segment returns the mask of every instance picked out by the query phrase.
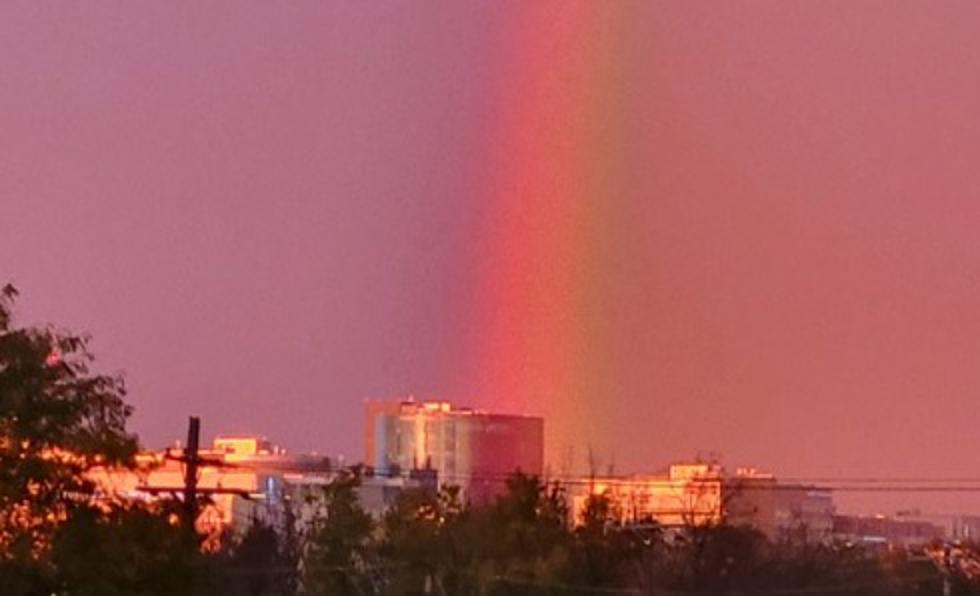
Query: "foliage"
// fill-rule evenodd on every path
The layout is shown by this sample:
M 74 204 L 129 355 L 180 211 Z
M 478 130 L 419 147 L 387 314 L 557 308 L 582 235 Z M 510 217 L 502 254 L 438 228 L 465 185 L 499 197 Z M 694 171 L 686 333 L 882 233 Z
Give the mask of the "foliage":
M 170 501 L 151 505 L 119 503 L 107 508 L 86 507 L 77 509 L 66 523 L 60 526 L 55 534 L 50 557 L 57 574 L 57 584 L 60 590 L 74 596 L 174 595 L 191 593 L 204 588 L 208 575 L 205 558 L 196 547 L 196 543 L 177 523 L 176 507 Z
M 686 527 L 672 534 L 665 543 L 658 561 L 658 581 L 672 590 L 722 594 L 737 590 L 756 589 L 762 564 L 766 557 L 766 540 L 762 534 L 751 528 L 726 525 L 700 524 Z
M 131 408 L 124 402 L 125 387 L 121 377 L 96 374 L 89 369 L 93 360 L 85 337 L 47 327 L 14 327 L 13 305 L 18 292 L 9 285 L 0 290 L 0 583 L 4 595 L 37 594 L 107 595 L 120 594 L 187 594 L 199 583 L 201 559 L 194 540 L 174 524 L 171 505 L 115 502 L 100 494 L 87 473 L 97 466 L 131 466 L 137 445 L 136 440 L 124 427 Z
M 343 472 L 323 489 L 323 510 L 313 522 L 312 535 L 303 560 L 304 573 L 302 585 L 308 594 L 345 596 L 365 593 L 371 581 L 371 572 L 374 568 L 374 549 L 372 543 L 374 520 L 361 508 L 356 490 L 360 483 L 360 476 L 357 471 Z
M 563 489 L 556 485 L 549 486 L 536 477 L 517 472 L 506 480 L 506 491 L 489 509 L 474 516 L 481 527 L 479 531 L 483 538 L 480 553 L 487 564 L 481 566 L 484 582 L 488 568 L 492 573 L 490 577 L 493 594 L 516 594 L 527 590 L 529 586 L 556 581 L 567 558 L 570 545 L 569 514 Z
M 125 431 L 125 424 L 131 409 L 124 403 L 125 387 L 121 377 L 92 374 L 89 369 L 92 357 L 87 348 L 87 338 L 46 328 L 18 328 L 13 326 L 12 307 L 17 291 L 9 284 L 0 293 L 0 557 L 8 560 L 35 557 L 50 545 L 53 532 L 71 514 L 74 507 L 86 504 L 96 491 L 93 483 L 86 479 L 85 472 L 98 465 L 129 464 L 136 448 L 136 439 Z
M 241 537 L 236 539 L 230 538 L 223 552 L 219 554 L 215 566 L 217 575 L 221 578 L 220 585 L 216 587 L 215 593 L 231 596 L 288 596 L 297 592 L 298 553 L 290 540 L 290 532 L 278 532 L 272 525 L 257 520 L 252 523 Z
M 654 523 L 625 525 L 617 520 L 610 500 L 606 495 L 592 494 L 586 501 L 580 525 L 573 530 L 573 545 L 569 564 L 563 578 L 566 583 L 591 587 L 625 587 L 635 574 L 635 567 L 649 548 L 660 538 L 660 528 Z
M 382 520 L 382 539 L 379 551 L 389 574 L 386 593 L 394 595 L 433 592 L 443 594 L 461 594 L 473 591 L 473 583 L 469 568 L 473 559 L 472 542 L 466 534 L 468 517 L 461 503 L 458 487 L 447 487 L 437 492 L 425 489 L 416 489 L 403 492 Z

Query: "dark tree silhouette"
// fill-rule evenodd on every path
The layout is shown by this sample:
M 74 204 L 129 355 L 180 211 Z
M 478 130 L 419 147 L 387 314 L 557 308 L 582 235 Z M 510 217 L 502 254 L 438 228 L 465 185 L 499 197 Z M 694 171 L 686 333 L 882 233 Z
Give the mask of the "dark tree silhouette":
M 288 533 L 278 531 L 272 526 L 256 519 L 239 539 L 230 539 L 225 551 L 218 556 L 217 568 L 220 584 L 215 591 L 215 595 L 240 596 L 289 596 L 296 593 L 297 585 L 298 562 L 295 549 L 288 542 Z
M 131 466 L 137 446 L 136 438 L 125 430 L 130 408 L 124 401 L 126 392 L 122 377 L 92 373 L 93 358 L 87 347 L 86 337 L 48 327 L 15 327 L 12 307 L 18 292 L 9 284 L 0 291 L 0 584 L 3 595 L 67 593 L 72 594 L 147 594 L 190 593 L 193 581 L 190 564 L 197 555 L 196 545 L 173 526 L 167 502 L 151 505 L 116 502 L 101 494 L 87 474 L 97 466 Z
M 360 483 L 359 473 L 344 471 L 324 488 L 322 511 L 313 522 L 312 535 L 303 558 L 303 587 L 307 593 L 343 596 L 367 593 L 374 562 L 374 546 L 373 542 L 374 520 L 361 508 L 356 490 Z

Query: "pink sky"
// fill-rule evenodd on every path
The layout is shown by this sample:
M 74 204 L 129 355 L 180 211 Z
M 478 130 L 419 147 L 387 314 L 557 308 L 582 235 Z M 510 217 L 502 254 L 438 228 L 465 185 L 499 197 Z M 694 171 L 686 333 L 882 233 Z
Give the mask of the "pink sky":
M 593 291 L 573 323 L 601 330 L 602 372 L 563 410 L 552 401 L 538 405 L 553 427 L 567 413 L 573 431 L 621 470 L 649 468 L 700 452 L 718 452 L 731 464 L 754 464 L 793 476 L 976 476 L 980 339 L 980 9 L 976 2 L 700 2 L 615 3 L 617 16 L 552 39 L 545 9 L 528 14 L 521 2 L 385 3 L 263 2 L 49 4 L 7 1 L 0 6 L 0 277 L 21 287 L 23 321 L 50 321 L 91 332 L 103 369 L 126 371 L 136 412 L 132 425 L 151 446 L 177 438 L 189 413 L 203 415 L 206 432 L 257 431 L 293 447 L 359 456 L 362 398 L 415 392 L 491 407 L 501 399 L 478 363 L 487 302 L 484 263 L 499 237 L 501 189 L 487 183 L 507 159 L 491 142 L 510 107 L 569 96 L 590 102 L 579 154 L 602 162 L 603 186 L 591 187 L 589 246 L 599 254 L 578 280 Z M 529 56 L 507 46 L 527 34 L 557 62 L 527 93 Z M 545 158 L 559 120 L 509 140 L 517 154 Z M 974 495 L 894 498 L 888 505 L 924 504 L 925 509 L 973 508 Z M 528 303 L 496 304 L 527 318 Z M 604 4 L 581 14 L 603 19 Z M 598 71 L 581 77 L 568 64 Z

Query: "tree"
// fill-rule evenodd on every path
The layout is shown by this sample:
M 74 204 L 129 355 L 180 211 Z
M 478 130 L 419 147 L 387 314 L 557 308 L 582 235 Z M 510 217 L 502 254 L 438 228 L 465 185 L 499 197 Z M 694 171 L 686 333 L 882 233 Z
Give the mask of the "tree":
M 474 516 L 481 538 L 481 557 L 491 564 L 492 594 L 525 594 L 535 586 L 558 581 L 562 567 L 567 559 L 570 543 L 569 514 L 564 491 L 557 485 L 549 486 L 536 477 L 517 472 L 506 480 L 506 493 L 487 511 L 477 512 Z M 482 575 L 486 576 L 486 565 L 481 565 Z
M 280 533 L 271 525 L 256 519 L 239 539 L 232 541 L 225 551 L 219 556 L 218 575 L 222 577 L 221 585 L 215 593 L 239 596 L 290 596 L 296 592 L 298 562 L 295 551 L 288 542 L 287 532 Z
M 58 592 L 79 596 L 130 596 L 177 595 L 200 593 L 213 593 L 213 586 L 208 586 L 209 562 L 196 546 L 196 542 L 177 522 L 178 504 L 172 501 L 162 501 L 157 503 L 121 502 L 106 506 L 81 506 L 75 509 L 69 519 L 56 530 L 52 543 L 50 559 L 57 572 L 54 584 Z
M 203 562 L 194 537 L 182 532 L 176 523 L 174 502 L 145 503 L 118 501 L 102 493 L 89 474 L 95 467 L 132 467 L 138 440 L 125 429 L 131 409 L 124 401 L 126 391 L 122 377 L 91 372 L 93 357 L 87 346 L 89 338 L 50 327 L 19 327 L 14 324 L 13 307 L 18 292 L 10 284 L 0 289 L 0 585 L 5 596 L 27 594 L 192 594 Z
M 566 583 L 597 588 L 623 587 L 635 573 L 635 566 L 660 537 L 659 527 L 654 523 L 626 525 L 620 522 L 609 497 L 604 494 L 590 494 L 586 501 L 580 524 L 574 529 L 570 560 L 564 575 Z
M 312 536 L 303 559 L 303 587 L 306 593 L 320 595 L 352 596 L 366 593 L 374 557 L 372 539 L 374 521 L 359 503 L 356 490 L 360 483 L 359 471 L 343 471 L 329 484 L 324 488 L 321 514 L 313 521 Z
M 8 284 L 0 290 L 0 559 L 8 572 L 16 566 L 40 565 L 58 527 L 71 517 L 75 509 L 90 505 L 97 488 L 86 476 L 86 472 L 100 465 L 129 465 L 136 450 L 136 438 L 126 431 L 125 423 L 132 409 L 123 402 L 126 392 L 122 377 L 94 374 L 89 370 L 93 358 L 87 347 L 88 338 L 47 327 L 14 327 L 13 306 L 18 291 Z M 27 574 L 46 575 L 50 570 L 36 569 Z
M 382 518 L 383 539 L 379 551 L 389 572 L 386 594 L 415 594 L 430 593 L 446 595 L 472 594 L 476 587 L 471 567 L 474 560 L 473 541 L 469 531 L 469 514 L 461 503 L 459 487 L 447 486 L 436 492 L 426 489 L 408 490 L 400 494 L 395 504 Z

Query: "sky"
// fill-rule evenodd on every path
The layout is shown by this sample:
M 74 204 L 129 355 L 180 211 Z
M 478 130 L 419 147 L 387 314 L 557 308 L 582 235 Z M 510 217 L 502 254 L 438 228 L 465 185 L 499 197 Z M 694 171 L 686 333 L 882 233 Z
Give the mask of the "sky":
M 254 431 L 293 449 L 361 457 L 363 400 L 415 394 L 488 409 L 546 416 L 547 456 L 554 467 L 581 467 L 589 450 L 617 471 L 653 470 L 675 459 L 712 456 L 797 477 L 975 477 L 980 388 L 980 52 L 980 5 L 972 1 L 932 3 L 883 1 L 626 2 L 401 2 L 5 3 L 0 4 L 0 278 L 20 288 L 19 320 L 89 332 L 101 371 L 124 371 L 135 410 L 131 425 L 151 447 L 183 435 L 187 415 L 201 415 L 205 434 Z M 887 505 L 980 509 L 972 495 L 899 495 Z

